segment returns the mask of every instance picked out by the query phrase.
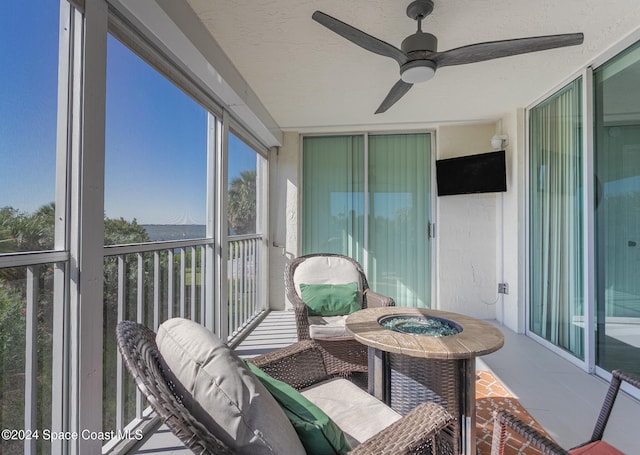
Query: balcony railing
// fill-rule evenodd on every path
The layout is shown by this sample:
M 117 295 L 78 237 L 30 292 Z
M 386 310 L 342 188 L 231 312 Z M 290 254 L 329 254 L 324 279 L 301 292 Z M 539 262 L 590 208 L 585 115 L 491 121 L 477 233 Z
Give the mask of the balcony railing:
M 228 299 L 229 303 L 228 322 L 229 341 L 241 333 L 263 310 L 260 292 L 261 275 L 262 271 L 260 266 L 262 257 L 261 246 L 262 237 L 258 235 L 245 235 L 229 237 L 229 258 L 227 267 L 228 283 Z
M 173 317 L 183 317 L 204 324 L 206 319 L 217 319 L 226 312 L 216 312 L 214 294 L 220 290 L 206 289 L 206 276 L 215 272 L 207 261 L 207 249 L 214 248 L 214 241 L 209 239 L 198 239 L 105 247 L 104 303 L 105 307 L 103 424 L 105 431 L 120 431 L 133 429 L 148 413 L 147 405 L 126 372 L 120 356 L 116 353 L 115 326 L 120 320 L 135 320 L 156 330 L 163 321 Z M 227 280 L 227 334 L 230 342 L 244 330 L 263 310 L 261 291 L 261 235 L 230 237 L 228 241 Z M 115 445 L 116 441 L 110 441 L 110 446 Z
M 51 442 L 37 436 L 39 429 L 52 427 L 52 389 L 55 377 L 59 377 L 62 362 L 55 362 L 53 358 L 54 346 L 54 304 L 55 276 L 64 266 L 64 262 L 54 262 L 65 258 L 63 254 L 51 252 L 38 254 L 18 254 L 5 257 L 5 263 L 8 267 L 0 268 L 0 426 L 4 429 L 13 431 L 12 435 L 1 442 L 0 452 L 8 454 L 31 453 L 45 453 L 51 450 Z
M 250 327 L 251 322 L 263 312 L 264 297 L 262 293 L 263 271 L 262 239 L 260 235 L 230 236 L 226 264 L 227 292 L 219 294 L 221 290 L 206 286 L 206 277 L 215 273 L 213 261 L 207 261 L 207 252 L 212 258 L 215 245 L 213 239 L 202 239 L 110 246 L 104 247 L 103 338 L 103 429 L 108 432 L 130 430 L 148 418 L 148 408 L 126 371 L 116 349 L 115 326 L 120 320 L 135 320 L 155 329 L 165 320 L 174 317 L 185 317 L 204 324 L 206 320 L 219 320 L 224 315 L 228 342 L 232 342 Z M 53 308 L 64 309 L 65 287 L 56 282 L 56 276 L 64 274 L 68 258 L 67 253 L 45 252 L 36 254 L 18 254 L 5 256 L 1 270 L 0 300 L 3 304 L 0 337 L 0 363 L 2 367 L 0 399 L 0 420 L 5 428 L 28 431 L 51 427 L 52 397 L 65 389 L 59 378 L 63 377 L 62 350 L 54 347 L 54 339 L 64 339 L 63 326 L 64 315 L 55 316 Z M 49 442 L 34 439 L 26 444 L 22 441 L 5 442 L 4 453 L 45 453 L 51 450 Z M 217 300 L 222 294 L 227 296 L 226 308 L 220 309 Z M 117 440 L 110 440 L 104 450 L 117 445 Z

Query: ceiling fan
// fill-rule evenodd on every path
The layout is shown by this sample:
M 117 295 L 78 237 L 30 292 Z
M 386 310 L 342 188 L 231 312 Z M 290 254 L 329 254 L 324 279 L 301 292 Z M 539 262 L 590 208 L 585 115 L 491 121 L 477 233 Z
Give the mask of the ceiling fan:
M 366 50 L 395 60 L 400 66 L 401 79 L 394 85 L 375 113 L 382 113 L 387 110 L 409 91 L 413 84 L 431 79 L 439 67 L 472 63 L 521 54 L 562 47 L 582 44 L 584 37 L 582 33 L 563 34 L 485 42 L 464 46 L 441 52 L 437 52 L 437 39 L 433 34 L 422 32 L 422 20 L 433 12 L 434 0 L 415 0 L 407 6 L 406 15 L 418 22 L 417 31 L 403 40 L 400 49 L 320 11 L 315 11 L 312 16 L 315 21 Z

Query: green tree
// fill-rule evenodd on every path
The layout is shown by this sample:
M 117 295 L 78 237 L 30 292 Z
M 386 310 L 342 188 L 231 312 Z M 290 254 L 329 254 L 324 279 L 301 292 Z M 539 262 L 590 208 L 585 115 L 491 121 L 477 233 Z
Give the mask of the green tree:
M 14 422 L 23 422 L 26 325 L 26 291 L 25 282 L 26 272 L 24 267 L 0 268 L 0 423 L 3 428 L 12 428 Z M 0 254 L 7 253 L 50 250 L 54 247 L 55 204 L 51 203 L 43 206 L 33 213 L 22 212 L 11 207 L 0 208 Z M 50 427 L 50 414 L 52 359 L 51 355 L 53 302 L 53 264 L 36 267 L 39 293 L 36 300 L 37 322 L 39 409 L 38 422 L 40 428 Z M 118 267 L 115 258 L 107 258 L 104 267 L 105 355 L 105 371 L 115 371 L 116 358 L 114 333 L 116 321 L 111 317 L 117 310 Z M 122 219 L 104 218 L 104 245 L 139 243 L 151 241 L 146 230 L 134 220 L 130 222 Z M 137 268 L 135 255 L 128 255 L 125 281 L 132 283 L 136 281 Z M 7 453 L 22 453 L 22 442 L 12 446 L 3 447 L 0 452 Z M 145 257 L 145 284 L 150 281 L 148 274 L 150 259 Z M 107 410 L 109 424 L 113 420 L 114 410 Z
M 39 208 L 35 213 L 31 214 L 19 211 L 11 207 L 5 207 L 0 209 L 0 253 L 7 253 L 33 251 L 39 251 L 53 249 L 54 243 L 54 230 L 55 208 L 54 203 L 50 203 Z
M 104 245 L 113 245 L 148 242 L 151 240 L 148 234 L 143 226 L 137 223 L 135 218 L 130 222 L 121 217 L 118 219 L 113 219 L 105 217 L 104 224 Z
M 256 170 L 245 170 L 236 178 L 230 184 L 228 195 L 228 217 L 229 229 L 231 234 L 250 234 L 256 232 Z

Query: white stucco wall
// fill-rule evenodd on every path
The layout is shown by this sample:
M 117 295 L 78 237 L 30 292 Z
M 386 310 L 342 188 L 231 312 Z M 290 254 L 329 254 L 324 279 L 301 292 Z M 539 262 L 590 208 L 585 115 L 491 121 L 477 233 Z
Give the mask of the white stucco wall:
M 287 300 L 284 284 L 284 271 L 286 263 L 291 259 L 298 256 L 299 216 L 299 192 L 301 176 L 301 161 L 300 134 L 290 132 L 284 134 L 282 148 L 272 150 L 269 162 L 270 182 L 271 233 L 270 237 L 272 241 L 269 250 L 270 271 L 269 302 L 271 310 L 280 310 L 289 309 L 290 305 Z
M 457 312 L 483 319 L 495 319 L 499 296 L 497 292 L 498 274 L 498 256 L 497 251 L 498 219 L 501 194 L 485 194 L 459 195 L 438 197 L 436 204 L 437 233 L 436 238 L 436 288 L 437 292 L 436 307 L 443 310 Z M 495 123 L 486 124 L 443 126 L 436 130 L 436 159 L 442 159 L 493 151 L 489 142 L 496 131 Z

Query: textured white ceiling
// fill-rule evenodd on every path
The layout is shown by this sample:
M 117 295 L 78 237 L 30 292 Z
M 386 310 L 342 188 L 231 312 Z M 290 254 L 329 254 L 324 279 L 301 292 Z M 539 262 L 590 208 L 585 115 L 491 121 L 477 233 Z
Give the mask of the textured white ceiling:
M 369 53 L 325 28 L 311 19 L 314 10 L 320 10 L 398 47 L 405 37 L 415 32 L 417 23 L 405 15 L 409 1 L 385 0 L 187 0 L 194 10 L 281 128 L 295 130 L 353 128 L 380 125 L 384 126 L 494 120 L 520 107 L 525 107 L 593 61 L 640 26 L 640 0 L 435 0 L 435 10 L 423 23 L 423 30 L 437 35 L 439 51 L 479 42 L 562 33 L 583 32 L 586 40 L 582 46 L 557 49 L 474 64 L 440 68 L 432 80 L 414 86 L 410 92 L 384 114 L 373 115 L 375 110 L 399 77 L 398 65 L 393 60 Z

